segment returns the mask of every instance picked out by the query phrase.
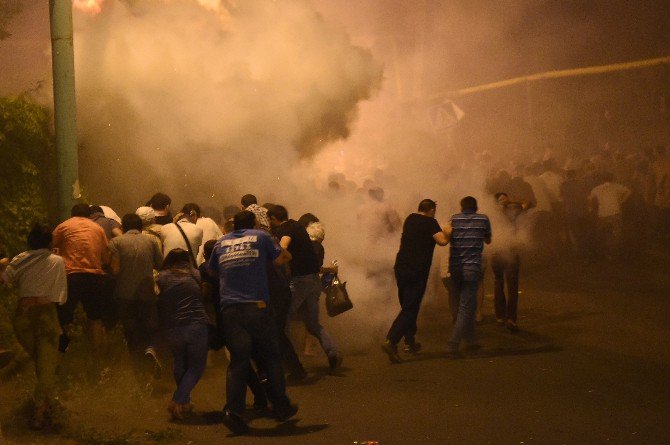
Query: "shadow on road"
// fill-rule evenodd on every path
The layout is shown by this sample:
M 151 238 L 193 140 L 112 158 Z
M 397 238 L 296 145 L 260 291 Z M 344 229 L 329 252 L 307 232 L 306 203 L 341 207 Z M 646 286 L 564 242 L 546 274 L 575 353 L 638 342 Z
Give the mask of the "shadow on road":
M 523 355 L 561 351 L 563 348 L 554 343 L 553 338 L 526 330 L 521 330 L 515 333 L 511 333 L 504 328 L 497 326 L 493 324 L 478 325 L 478 334 L 480 349 L 473 351 L 469 351 L 462 347 L 463 358 L 468 359 L 489 358 L 493 357 Z M 447 354 L 446 349 L 441 351 L 425 351 L 413 356 L 405 356 L 402 363 L 407 363 L 431 360 L 452 358 Z
M 256 437 L 276 437 L 297 436 L 315 433 L 326 429 L 330 425 L 324 424 L 319 424 L 303 426 L 297 425 L 298 419 L 292 420 L 277 425 L 273 428 L 263 429 L 251 427 L 248 435 Z
M 249 425 L 250 429 L 249 436 L 264 437 L 282 437 L 306 435 L 321 431 L 329 427 L 329 424 L 297 425 L 299 419 L 293 419 L 286 422 L 276 424 L 275 428 L 259 428 Z M 223 423 L 223 411 L 211 411 L 194 415 L 193 417 L 179 423 L 186 425 L 214 425 Z M 228 437 L 235 436 L 231 432 Z

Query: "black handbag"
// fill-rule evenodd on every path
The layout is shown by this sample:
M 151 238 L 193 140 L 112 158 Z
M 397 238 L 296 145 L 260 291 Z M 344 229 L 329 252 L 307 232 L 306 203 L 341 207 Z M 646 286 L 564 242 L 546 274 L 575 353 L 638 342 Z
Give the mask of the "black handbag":
M 327 314 L 331 317 L 333 317 L 349 310 L 353 308 L 353 304 L 348 295 L 346 288 L 346 282 L 341 282 L 336 275 L 330 285 L 326 287 L 324 291 L 326 295 L 326 306 Z

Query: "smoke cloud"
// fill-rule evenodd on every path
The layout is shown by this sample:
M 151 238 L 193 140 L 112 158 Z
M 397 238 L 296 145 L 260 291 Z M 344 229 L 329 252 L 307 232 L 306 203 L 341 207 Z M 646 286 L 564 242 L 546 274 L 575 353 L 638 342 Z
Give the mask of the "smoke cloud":
M 255 193 L 262 202 L 284 203 L 295 220 L 304 212 L 315 212 L 326 226 L 326 260 L 337 259 L 357 309 L 340 317 L 332 327 L 355 350 L 379 340 L 397 309 L 392 268 L 400 237 L 400 227 L 382 228 L 370 215 L 393 213 L 404 219 L 425 196 L 438 200 L 438 220 L 443 222 L 456 211 L 459 197 L 469 194 L 481 197 L 485 175 L 479 168 L 457 177 L 453 168 L 468 157 L 454 154 L 448 130 L 436 128 L 427 111 L 428 104 L 415 100 L 421 77 L 412 67 L 416 64 L 416 48 L 402 48 L 398 53 L 386 39 L 363 39 L 361 46 L 354 45 L 342 25 L 325 20 L 309 1 L 275 2 L 263 0 L 230 2 L 183 0 L 126 2 L 107 0 L 99 15 L 76 14 L 76 36 L 78 111 L 82 149 L 82 173 L 92 199 L 129 212 L 157 190 L 168 192 L 177 207 L 187 200 L 218 208 L 237 202 L 243 193 Z M 385 189 L 382 203 L 372 200 L 366 192 L 372 185 Z M 360 335 L 348 335 L 353 327 Z
M 75 40 L 82 179 L 90 198 L 123 212 L 133 210 L 157 190 L 170 194 L 176 207 L 189 200 L 220 209 L 247 193 L 255 193 L 261 201 L 285 204 L 294 220 L 307 211 L 318 215 L 326 229 L 326 260 L 337 259 L 357 309 L 338 317 L 332 327 L 348 337 L 354 347 L 377 341 L 398 309 L 391 270 L 400 239 L 400 229 L 384 231 L 364 216 L 370 213 L 396 212 L 403 219 L 424 197 L 438 200 L 437 219 L 444 224 L 466 194 L 478 198 L 481 211 L 492 216 L 494 244 L 505 245 L 513 235 L 504 220 L 497 218 L 492 197 L 485 190 L 486 177 L 495 169 L 542 160 L 549 145 L 569 155 L 587 147 L 594 123 L 583 117 L 597 114 L 608 101 L 612 109 L 627 110 L 632 97 L 656 95 L 655 90 L 640 96 L 638 86 L 623 88 L 619 78 L 595 78 L 573 82 L 536 84 L 454 99 L 466 115 L 455 128 L 434 119 L 447 91 L 541 71 L 634 59 L 631 42 L 647 42 L 653 35 L 633 26 L 629 34 L 606 32 L 612 24 L 594 25 L 603 8 L 621 8 L 630 2 L 594 2 L 601 6 L 561 5 L 522 0 L 500 7 L 487 2 L 417 2 L 362 0 L 353 9 L 350 2 L 243 0 L 106 0 L 98 15 L 75 14 Z M 371 186 L 384 189 L 383 203 L 373 202 L 366 192 Z M 642 117 L 652 100 L 636 108 Z M 629 122 L 630 115 L 622 112 L 620 122 Z M 633 21 L 639 14 L 618 14 Z
M 285 175 L 289 167 L 313 156 L 328 143 L 348 136 L 360 102 L 370 97 L 380 86 L 382 69 L 368 50 L 352 45 L 343 29 L 328 24 L 307 1 L 275 2 L 265 0 L 238 2 L 199 2 L 187 0 L 121 2 L 109 0 L 99 15 L 78 14 L 76 20 L 78 111 L 84 155 L 84 176 L 91 175 L 98 181 L 111 182 L 130 193 L 147 195 L 162 187 L 179 195 L 220 196 L 223 192 L 236 200 L 239 194 L 253 188 L 260 196 L 288 186 Z M 95 168 L 101 160 L 111 167 L 112 176 L 105 179 L 96 176 Z

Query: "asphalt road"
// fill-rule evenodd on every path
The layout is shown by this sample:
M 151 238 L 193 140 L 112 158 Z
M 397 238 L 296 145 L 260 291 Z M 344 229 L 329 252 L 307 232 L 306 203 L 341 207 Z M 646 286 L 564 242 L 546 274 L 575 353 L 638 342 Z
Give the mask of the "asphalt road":
M 444 298 L 428 298 L 419 321 L 419 336 L 425 350 L 401 364 L 391 365 L 378 347 L 382 338 L 363 339 L 372 346 L 366 351 L 348 354 L 339 374 L 327 375 L 325 356 L 305 358 L 311 377 L 303 384 L 289 387 L 289 396 L 301 406 L 295 420 L 279 425 L 269 419 L 259 418 L 251 421 L 251 436 L 233 437 L 221 423 L 219 411 L 223 404 L 225 367 L 211 367 L 192 395 L 199 414 L 189 425 L 168 423 L 165 407 L 169 394 L 158 397 L 141 397 L 117 381 L 90 388 L 82 387 L 63 400 L 70 413 L 69 423 L 80 426 L 64 434 L 37 435 L 13 424 L 21 421 L 9 414 L 19 392 L 17 384 L 1 384 L 0 403 L 3 438 L 8 443 L 98 443 L 269 444 L 357 444 L 375 440 L 381 444 L 427 443 L 434 444 L 598 444 L 602 443 L 645 444 L 670 443 L 670 281 L 668 258 L 657 254 L 633 265 L 624 261 L 614 264 L 554 264 L 549 268 L 522 269 L 520 308 L 520 332 L 514 335 L 494 324 L 490 295 L 485 302 L 485 320 L 477 326 L 483 347 L 477 354 L 458 360 L 447 359 L 444 352 L 451 326 Z M 332 322 L 333 332 L 346 344 L 346 335 L 359 335 Z

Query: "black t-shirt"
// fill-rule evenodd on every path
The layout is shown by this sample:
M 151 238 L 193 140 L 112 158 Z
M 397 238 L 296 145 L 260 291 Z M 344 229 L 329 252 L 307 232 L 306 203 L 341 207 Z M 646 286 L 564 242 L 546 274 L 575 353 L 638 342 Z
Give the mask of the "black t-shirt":
M 320 242 L 316 241 L 312 241 L 312 245 L 315 252 L 319 261 L 318 264 L 319 264 L 319 268 L 323 266 L 325 255 L 325 250 L 323 246 Z
M 166 214 L 168 215 L 156 216 L 155 219 L 155 224 L 161 225 L 165 225 L 173 223 L 173 219 L 170 213 Z
M 291 272 L 292 276 L 300 276 L 318 273 L 320 270 L 319 260 L 313 246 L 306 229 L 295 220 L 289 219 L 274 230 L 276 236 L 280 241 L 283 236 L 289 236 L 291 239 L 288 249 L 292 256 L 290 264 Z
M 412 213 L 406 219 L 403 225 L 403 230 L 401 239 L 400 248 L 397 254 L 394 268 L 402 270 L 411 271 L 424 275 L 428 275 L 432 261 L 435 243 L 433 236 L 442 230 L 435 218 L 430 217 L 417 213 Z

